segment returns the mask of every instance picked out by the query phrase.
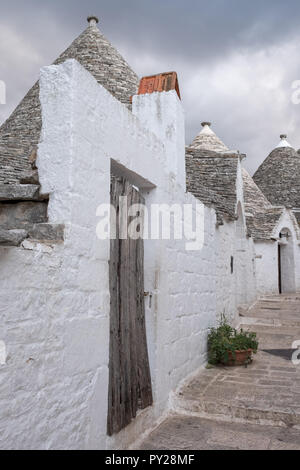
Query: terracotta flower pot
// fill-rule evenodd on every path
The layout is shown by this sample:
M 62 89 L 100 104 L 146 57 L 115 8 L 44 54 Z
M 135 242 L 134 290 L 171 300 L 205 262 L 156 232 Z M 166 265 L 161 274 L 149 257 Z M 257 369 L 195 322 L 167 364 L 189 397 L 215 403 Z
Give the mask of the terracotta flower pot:
M 253 349 L 248 349 L 250 350 L 246 350 L 238 351 L 240 350 L 235 351 L 235 359 L 233 354 L 230 350 L 228 353 L 229 357 L 228 361 L 225 365 L 232 366 L 240 366 L 247 365 L 252 359 Z

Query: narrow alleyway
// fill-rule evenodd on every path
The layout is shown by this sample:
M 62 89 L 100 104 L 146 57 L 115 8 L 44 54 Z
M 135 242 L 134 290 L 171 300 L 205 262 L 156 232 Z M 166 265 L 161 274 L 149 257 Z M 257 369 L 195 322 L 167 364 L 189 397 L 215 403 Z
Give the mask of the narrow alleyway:
M 231 367 L 204 370 L 181 388 L 173 399 L 174 413 L 155 430 L 141 445 L 142 449 L 170 450 L 207 449 L 300 449 L 300 365 L 294 365 L 292 361 L 292 346 L 294 341 L 300 341 L 300 295 L 292 294 L 261 299 L 241 320 L 242 327 L 257 332 L 260 344 L 259 351 L 249 368 Z

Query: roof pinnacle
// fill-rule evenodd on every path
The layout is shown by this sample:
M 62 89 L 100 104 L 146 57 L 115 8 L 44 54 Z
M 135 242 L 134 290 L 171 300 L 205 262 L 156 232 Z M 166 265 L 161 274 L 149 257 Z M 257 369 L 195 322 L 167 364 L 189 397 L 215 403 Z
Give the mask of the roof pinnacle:
M 211 122 L 205 121 L 201 124 L 203 128 L 200 133 L 196 136 L 191 145 L 190 148 L 208 150 L 223 153 L 227 152 L 229 150 L 223 142 L 219 139 L 211 128 Z
M 92 15 L 88 17 L 87 20 L 90 26 L 96 26 L 99 22 L 99 21 L 98 17 L 97 17 L 93 15 Z
M 287 140 L 287 136 L 286 134 L 282 134 L 281 133 L 280 138 L 281 139 L 277 147 L 276 148 L 292 147 Z

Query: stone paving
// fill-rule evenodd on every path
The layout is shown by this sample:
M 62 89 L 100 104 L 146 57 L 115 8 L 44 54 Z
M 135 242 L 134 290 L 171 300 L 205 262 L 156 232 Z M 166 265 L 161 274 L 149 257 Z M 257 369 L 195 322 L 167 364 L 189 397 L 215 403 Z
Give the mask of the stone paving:
M 228 423 L 210 420 L 197 417 L 176 415 L 170 417 L 146 439 L 140 447 L 140 449 L 147 450 L 300 450 L 300 431 L 282 427 L 275 427 L 254 425 L 250 424 Z
M 260 345 L 258 354 L 254 358 L 253 363 L 247 367 L 221 367 L 202 371 L 179 390 L 173 400 L 174 415 L 170 417 L 142 443 L 142 449 L 226 449 L 300 449 L 300 365 L 294 365 L 291 360 L 293 342 L 300 339 L 300 294 L 273 297 L 267 297 L 261 300 L 241 318 L 242 328 L 257 332 Z

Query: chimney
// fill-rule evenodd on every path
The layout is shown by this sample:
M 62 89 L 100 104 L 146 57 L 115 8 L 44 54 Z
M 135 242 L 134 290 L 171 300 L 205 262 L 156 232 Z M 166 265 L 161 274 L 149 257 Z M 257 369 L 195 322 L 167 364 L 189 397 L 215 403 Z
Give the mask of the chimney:
M 143 127 L 154 133 L 164 145 L 165 151 L 165 167 L 169 175 L 175 176 L 175 181 L 186 190 L 185 150 L 185 128 L 184 115 L 180 96 L 177 76 L 176 72 L 167 73 L 145 77 L 141 80 L 138 95 L 134 95 L 132 111 L 138 118 Z
M 166 73 L 161 73 L 161 74 L 144 77 L 141 79 L 138 92 L 139 95 L 146 94 L 150 94 L 150 93 L 167 91 L 176 90 L 179 99 L 181 99 L 178 81 L 177 72 L 168 72 Z

